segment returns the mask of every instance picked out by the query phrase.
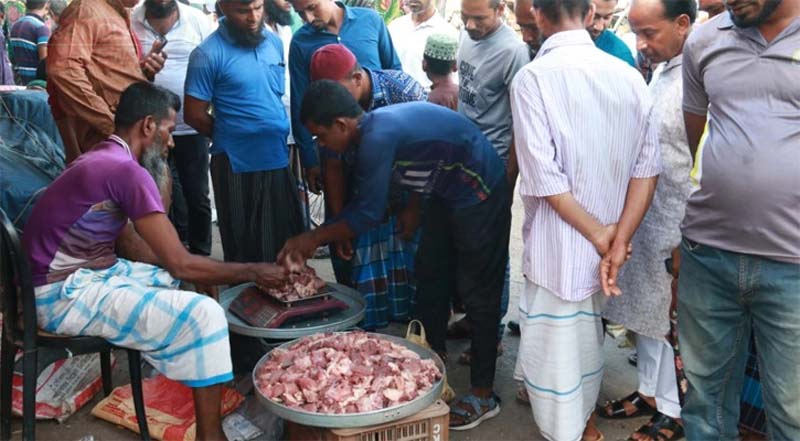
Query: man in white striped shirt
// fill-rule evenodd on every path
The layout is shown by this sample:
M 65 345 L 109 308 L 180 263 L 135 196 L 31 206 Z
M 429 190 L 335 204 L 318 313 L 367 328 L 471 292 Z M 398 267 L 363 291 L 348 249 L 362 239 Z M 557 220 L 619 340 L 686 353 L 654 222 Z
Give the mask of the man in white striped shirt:
M 520 303 L 521 336 L 519 359 L 536 424 L 545 438 L 558 441 L 603 439 L 591 416 L 599 393 L 603 370 L 601 310 L 603 295 L 621 295 L 615 281 L 617 272 L 626 259 L 630 240 L 649 206 L 661 167 L 656 125 L 650 121 L 652 104 L 644 79 L 622 61 L 597 49 L 582 24 L 587 14 L 593 12 L 588 0 L 534 0 L 534 12 L 545 40 L 535 60 L 518 72 L 511 89 L 514 128 L 521 179 L 520 191 L 525 207 L 523 272 L 527 281 Z

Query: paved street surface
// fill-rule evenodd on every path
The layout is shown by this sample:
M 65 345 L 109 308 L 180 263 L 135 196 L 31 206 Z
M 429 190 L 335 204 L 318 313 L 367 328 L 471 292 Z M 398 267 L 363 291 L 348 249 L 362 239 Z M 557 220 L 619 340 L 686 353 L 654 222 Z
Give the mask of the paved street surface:
M 495 385 L 502 402 L 499 416 L 484 423 L 474 430 L 465 432 L 451 432 L 451 441 L 480 440 L 492 441 L 535 440 L 542 439 L 535 426 L 530 409 L 517 403 L 515 399 L 517 386 L 512 377 L 519 343 L 519 337 L 507 335 L 504 339 L 504 354 L 499 358 Z M 90 435 L 97 441 L 116 440 L 139 440 L 138 435 L 97 419 L 90 414 L 90 410 L 101 398 L 97 397 L 63 424 L 47 421 L 39 422 L 37 426 L 37 439 L 76 441 L 81 440 Z M 628 364 L 627 358 L 632 349 L 619 347 L 622 340 L 607 338 L 605 343 L 606 367 L 600 401 L 625 396 L 637 387 L 636 369 Z M 511 241 L 512 278 L 510 307 L 506 318 L 516 318 L 518 300 L 523 281 L 519 268 L 522 249 L 521 226 L 523 214 L 521 201 L 516 199 L 513 209 L 513 223 Z M 458 354 L 469 345 L 467 341 L 453 341 L 449 346 L 451 361 L 447 372 L 450 383 L 459 394 L 467 390 L 469 382 L 469 368 L 457 364 Z M 599 426 L 608 441 L 626 440 L 631 433 L 648 420 L 645 416 L 637 419 L 619 421 L 599 420 Z M 114 386 L 128 383 L 127 363 L 124 353 L 117 353 L 118 358 L 114 373 Z M 334 280 L 329 261 L 318 260 L 310 262 L 325 280 Z M 221 247 L 216 227 L 213 256 L 221 258 Z M 21 439 L 21 420 L 14 420 L 14 439 Z M 405 334 L 401 325 L 393 325 L 386 331 L 395 335 Z

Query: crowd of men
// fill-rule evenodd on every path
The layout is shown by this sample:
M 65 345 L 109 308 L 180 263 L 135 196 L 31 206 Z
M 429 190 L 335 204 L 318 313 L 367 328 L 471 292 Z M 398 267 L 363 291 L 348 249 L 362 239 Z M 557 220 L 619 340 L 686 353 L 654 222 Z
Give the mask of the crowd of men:
M 470 387 L 450 404 L 450 430 L 468 430 L 501 413 L 494 383 L 509 298 L 509 241 L 512 203 L 517 193 L 524 208 L 522 270 L 525 279 L 514 327 L 521 336 L 514 377 L 521 384 L 516 399 L 531 408 L 539 436 L 552 440 L 603 440 L 595 418 L 654 417 L 630 436 L 634 440 L 735 439 L 742 427 L 775 439 L 800 439 L 800 149 L 800 0 L 633 0 L 626 16 L 636 39 L 635 53 L 608 27 L 617 10 L 617 0 L 515 0 L 514 13 L 522 37 L 505 23 L 506 5 L 502 0 L 461 0 L 461 32 L 441 17 L 431 0 L 407 0 L 407 14 L 387 25 L 375 11 L 330 0 L 219 0 L 217 24 L 200 10 L 174 0 L 73 0 L 65 9 L 55 0 L 27 0 L 28 14 L 9 29 L 10 62 L 0 49 L 0 79 L 13 78 L 19 85 L 44 80 L 69 166 L 40 196 L 22 236 L 30 259 L 40 326 L 49 333 L 95 335 L 137 350 L 161 373 L 194 388 L 198 439 L 224 439 L 219 418 L 221 385 L 234 378 L 226 318 L 216 299 L 217 286 L 254 282 L 263 287 L 276 286 L 321 246 L 330 245 L 337 282 L 356 288 L 366 299 L 365 329 L 415 317 L 423 321 L 431 347 L 447 361 L 447 333 L 468 335 L 472 346 L 458 360 L 470 366 Z M 635 334 L 639 386 L 631 395 L 597 406 L 604 369 L 604 319 L 622 325 Z M 325 195 L 326 223 L 310 231 L 305 228 L 302 188 Z M 225 262 L 211 259 L 210 172 Z M 447 322 L 455 303 L 467 316 L 448 330 Z M 715 17 L 697 24 L 698 8 Z M 292 31 L 292 9 L 304 24 Z M 47 14 L 58 24 L 52 32 L 45 24 Z M 298 152 L 300 167 L 293 167 L 290 152 Z

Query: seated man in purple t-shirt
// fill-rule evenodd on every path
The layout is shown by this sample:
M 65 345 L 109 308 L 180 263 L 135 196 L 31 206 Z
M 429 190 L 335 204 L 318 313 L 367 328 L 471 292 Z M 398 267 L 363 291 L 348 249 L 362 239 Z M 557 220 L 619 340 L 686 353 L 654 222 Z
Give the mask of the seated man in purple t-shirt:
M 164 375 L 194 388 L 194 400 L 197 419 L 197 439 L 224 439 L 220 421 L 221 384 L 233 378 L 226 318 L 223 310 L 212 298 L 179 289 L 178 279 L 202 287 L 255 281 L 259 285 L 273 286 L 285 277 L 285 271 L 272 263 L 224 263 L 188 253 L 165 213 L 157 183 L 163 183 L 168 173 L 166 165 L 167 150 L 174 145 L 171 136 L 181 101 L 173 93 L 147 82 L 133 83 L 122 94 L 115 117 L 116 133 L 73 162 L 47 189 L 35 206 L 25 228 L 23 241 L 29 255 L 35 289 L 38 324 L 46 331 L 58 334 L 99 336 L 119 346 L 139 349 L 146 360 Z

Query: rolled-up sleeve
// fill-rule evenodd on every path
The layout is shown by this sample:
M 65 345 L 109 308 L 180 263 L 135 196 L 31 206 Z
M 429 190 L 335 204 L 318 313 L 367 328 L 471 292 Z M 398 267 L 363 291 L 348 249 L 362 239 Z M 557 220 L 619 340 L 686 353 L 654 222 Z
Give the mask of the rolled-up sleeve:
M 682 72 L 683 78 L 683 102 L 682 106 L 684 111 L 698 115 L 707 115 L 709 101 L 705 89 L 699 64 L 697 47 L 692 41 L 691 34 L 684 47 L 683 54 Z
M 512 83 L 511 94 L 511 104 L 517 157 L 520 174 L 520 195 L 525 196 L 544 197 L 568 192 L 571 190 L 568 178 L 563 171 L 559 153 L 552 137 L 548 120 L 545 113 L 545 107 L 535 75 L 529 71 L 521 70 Z

